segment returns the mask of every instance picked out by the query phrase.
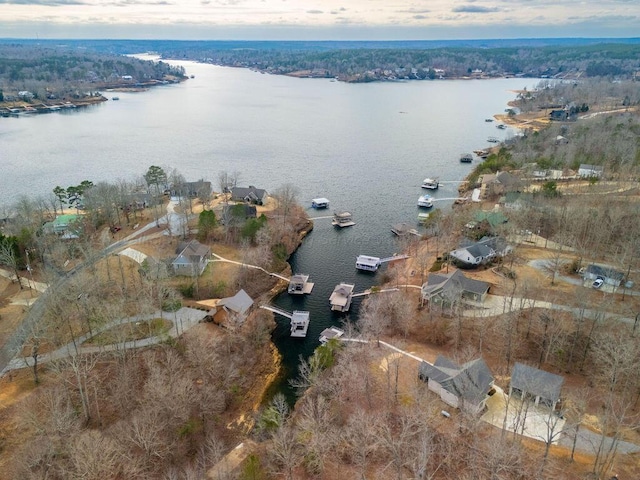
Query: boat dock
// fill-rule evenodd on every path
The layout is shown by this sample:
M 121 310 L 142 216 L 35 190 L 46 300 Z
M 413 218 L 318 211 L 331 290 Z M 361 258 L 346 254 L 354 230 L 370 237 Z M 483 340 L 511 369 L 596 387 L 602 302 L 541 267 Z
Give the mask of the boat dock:
M 281 309 L 267 305 L 260 305 L 259 308 L 267 310 L 290 319 L 291 323 L 291 329 L 290 336 L 297 338 L 302 338 L 306 337 L 307 332 L 310 320 L 308 311 L 294 311 L 291 313 Z
M 356 268 L 360 270 L 373 272 L 377 271 L 382 264 L 397 260 L 402 260 L 410 257 L 407 255 L 395 255 L 390 257 L 382 258 L 365 255 L 359 255 L 356 260 Z
M 336 327 L 329 327 L 331 328 L 324 329 L 321 333 L 319 340 L 321 344 L 325 344 L 330 340 L 339 338 L 344 335 L 344 331 Z
M 338 212 L 333 215 L 332 225 L 343 228 L 355 225 L 355 222 L 353 222 L 351 213 L 346 211 Z
M 349 310 L 351 303 L 355 286 L 354 284 L 340 283 L 334 289 L 329 299 L 332 311 L 345 312 Z
M 310 294 L 314 286 L 314 283 L 308 281 L 309 279 L 309 275 L 301 274 L 297 274 L 292 276 L 290 280 L 289 279 L 288 293 L 295 295 Z
M 407 223 L 403 223 L 393 225 L 391 229 L 392 233 L 398 236 L 403 236 L 409 234 L 417 236 L 422 236 L 416 229 L 412 227 Z M 430 214 L 426 214 L 427 216 Z

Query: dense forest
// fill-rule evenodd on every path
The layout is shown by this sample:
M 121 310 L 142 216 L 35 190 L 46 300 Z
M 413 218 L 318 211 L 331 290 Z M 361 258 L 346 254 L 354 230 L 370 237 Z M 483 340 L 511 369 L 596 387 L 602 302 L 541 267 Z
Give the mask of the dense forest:
M 18 93 L 22 91 L 32 92 L 34 100 L 41 100 L 60 98 L 67 96 L 77 96 L 96 91 L 110 85 L 119 84 L 132 86 L 151 82 L 184 77 L 184 70 L 180 67 L 175 67 L 163 62 L 152 62 L 126 56 L 100 53 L 82 48 L 67 48 L 63 46 L 24 45 L 15 43 L 0 45 L 0 101 L 10 101 L 19 99 Z

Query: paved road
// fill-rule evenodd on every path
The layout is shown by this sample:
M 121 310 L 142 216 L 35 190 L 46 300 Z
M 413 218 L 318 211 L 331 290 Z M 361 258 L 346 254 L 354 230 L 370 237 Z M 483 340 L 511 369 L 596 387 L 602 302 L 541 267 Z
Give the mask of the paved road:
M 38 363 L 44 363 L 80 354 L 95 353 L 145 347 L 159 343 L 168 337 L 176 338 L 200 322 L 206 316 L 204 311 L 185 307 L 171 313 L 157 311 L 151 314 L 134 316 L 116 320 L 105 325 L 90 334 L 84 335 L 76 339 L 75 346 L 73 342 L 61 347 L 56 350 L 38 357 Z M 173 325 L 165 335 L 150 337 L 139 340 L 107 345 L 96 346 L 83 344 L 93 337 L 116 326 L 148 320 L 161 317 L 172 321 Z M 0 377 L 10 370 L 25 368 L 33 366 L 33 359 L 29 357 L 14 357 L 0 373 Z
M 169 222 L 169 214 L 156 221 L 154 221 L 136 230 L 128 236 L 108 246 L 99 253 L 77 266 L 66 272 L 59 272 L 60 276 L 49 287 L 45 289 L 32 305 L 26 317 L 0 349 L 0 372 L 4 372 L 12 359 L 18 354 L 34 325 L 38 322 L 45 312 L 46 300 L 51 291 L 55 292 L 77 273 L 104 258 L 126 247 L 163 235 L 163 231 L 145 235 L 147 231 Z

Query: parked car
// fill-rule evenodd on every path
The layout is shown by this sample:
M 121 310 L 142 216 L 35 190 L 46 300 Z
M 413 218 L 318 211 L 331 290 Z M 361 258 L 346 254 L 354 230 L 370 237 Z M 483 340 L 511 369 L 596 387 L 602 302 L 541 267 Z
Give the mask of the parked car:
M 592 286 L 593 288 L 598 289 L 604 284 L 604 279 L 600 277 L 599 277 L 593 282 Z

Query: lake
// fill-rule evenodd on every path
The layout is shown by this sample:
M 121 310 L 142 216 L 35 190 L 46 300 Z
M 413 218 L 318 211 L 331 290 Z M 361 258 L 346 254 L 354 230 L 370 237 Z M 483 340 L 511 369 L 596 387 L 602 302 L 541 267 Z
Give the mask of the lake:
M 417 201 L 424 177 L 439 177 L 445 184 L 433 193 L 436 208 L 448 208 L 457 194 L 457 185 L 475 165 L 459 163 L 460 154 L 488 146 L 489 135 L 503 139 L 515 133 L 511 128 L 500 130 L 484 119 L 503 112 L 516 90 L 534 86 L 535 79 L 461 80 L 350 84 L 322 79 L 302 79 L 262 74 L 253 71 L 186 62 L 174 62 L 183 65 L 194 78 L 180 84 L 158 87 L 142 93 L 104 93 L 110 100 L 98 106 L 19 118 L 0 118 L 0 203 L 12 203 L 21 195 L 48 195 L 56 185 L 67 187 L 87 179 L 95 182 L 142 176 L 150 165 L 176 167 L 188 180 L 209 179 L 215 187 L 219 172 L 240 172 L 240 186 L 253 185 L 273 191 L 287 182 L 297 186 L 299 202 L 308 207 L 310 216 L 324 217 L 339 209 L 352 212 L 356 226 L 340 230 L 331 226 L 329 218 L 316 219 L 314 229 L 291 259 L 292 271 L 309 274 L 315 285 L 312 295 L 301 297 L 282 295 L 274 301 L 280 308 L 311 311 L 311 323 L 306 340 L 288 338 L 288 320 L 281 317 L 273 338 L 285 358 L 285 366 L 293 371 L 300 355 L 308 356 L 318 344 L 319 333 L 328 325 L 339 325 L 345 317 L 330 313 L 328 297 L 339 282 L 355 283 L 357 293 L 375 284 L 380 274 L 359 274 L 354 267 L 357 254 L 388 257 L 401 248 L 389 227 L 403 221 L 417 225 Z M 316 197 L 328 197 L 330 210 L 311 211 L 310 200 Z M 358 312 L 359 298 L 349 312 L 354 319 Z

